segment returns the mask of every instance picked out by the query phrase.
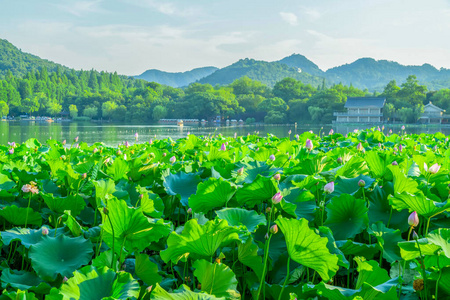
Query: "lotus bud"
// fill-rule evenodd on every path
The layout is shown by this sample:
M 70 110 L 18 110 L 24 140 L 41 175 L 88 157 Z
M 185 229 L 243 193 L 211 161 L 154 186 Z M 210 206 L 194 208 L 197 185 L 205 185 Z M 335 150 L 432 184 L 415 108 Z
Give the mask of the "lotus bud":
M 384 132 L 385 127 L 383 124 L 382 129 Z
M 448 136 L 446 139 L 445 137 L 445 142 L 446 144 L 449 140 Z
M 403 145 L 401 144 L 399 144 L 399 152 L 402 152 L 403 150 Z
M 357 145 L 357 150 L 360 151 L 362 151 L 364 149 L 361 142 Z
M 310 152 L 313 148 L 313 142 L 309 139 L 307 139 L 305 144 L 305 148 L 309 150 Z
M 192 208 L 188 208 L 187 212 L 188 214 L 192 214 Z
M 271 212 L 272 208 L 271 207 L 267 207 L 265 211 L 266 213 L 267 214 Z
M 148 293 L 150 293 L 152 290 L 153 285 L 152 285 L 148 287 L 147 286 L 146 291 Z
M 361 179 L 360 181 L 359 179 L 358 186 L 361 187 L 365 187 L 365 181 Z
M 104 207 L 103 209 L 103 213 L 106 215 L 110 214 L 109 213 L 109 209 L 108 211 L 107 207 Z
M 282 176 L 278 173 L 273 176 L 274 180 L 279 181 L 281 177 Z
M 116 153 L 118 156 L 122 154 L 122 151 L 120 150 L 119 149 Z
M 439 170 L 440 168 L 440 164 L 439 166 L 436 162 L 435 164 L 431 166 L 428 170 L 428 172 L 432 174 L 436 174 Z
M 69 279 L 65 276 L 64 275 L 62 282 L 62 283 L 66 283 L 68 280 Z
M 77 143 L 79 139 L 79 137 L 78 136 L 74 139 L 75 143 Z
M 288 160 L 291 160 L 292 156 L 290 156 L 289 155 Z
M 164 157 L 168 156 L 166 155 L 168 154 L 164 152 L 162 155 Z
M 418 240 L 419 238 L 419 237 L 415 231 L 413 229 L 412 237 L 414 240 Z
M 234 136 L 235 140 L 237 137 L 237 133 L 235 131 Z
M 298 141 L 299 139 L 299 134 L 296 134 L 295 137 Z
M 107 164 L 110 162 L 110 158 L 109 157 L 105 159 L 104 163 Z
M 401 128 L 402 132 L 403 131 L 405 130 L 405 126 L 403 125 Z
M 153 139 L 150 138 L 149 143 L 151 146 L 153 143 Z
M 342 157 L 338 157 L 337 159 L 337 163 L 342 164 L 343 161 Z
M 240 167 L 242 168 L 238 169 L 237 174 L 239 176 L 243 174 L 244 172 L 244 167 Z
M 292 132 L 290 129 L 288 132 L 289 136 Z
M 87 178 L 87 173 L 83 173 L 82 176 L 82 178 L 83 180 Z
M 329 134 L 329 135 L 333 135 L 334 134 L 334 130 L 332 129 L 330 129 Z
M 382 147 L 381 143 L 378 143 L 378 147 L 381 148 Z
M 408 222 L 409 226 L 416 227 L 417 227 L 419 223 L 419 219 L 418 215 L 416 211 L 414 211 L 409 215 L 408 220 Z
M 93 149 L 93 153 L 95 153 L 99 151 L 97 150 L 99 149 L 95 148 Z
M 398 162 L 397 161 L 393 161 L 392 164 L 394 166 L 398 165 Z
M 381 130 L 379 126 L 377 127 L 377 131 L 381 132 Z
M 125 144 L 126 147 L 128 148 L 130 145 L 128 141 L 126 141 Z
M 207 143 L 206 141 L 205 146 L 208 147 L 208 142 Z
M 66 140 L 63 140 L 62 145 L 66 145 Z
M 326 194 L 330 194 L 334 192 L 334 182 L 331 182 L 327 183 L 324 187 L 324 191 Z
M 390 129 L 389 132 L 389 134 L 392 134 L 392 129 Z
M 170 159 L 170 161 L 172 164 L 176 162 L 176 157 L 174 156 L 173 155 Z
M 275 223 L 275 225 L 271 226 L 269 230 L 271 234 L 276 234 L 278 231 L 278 227 Z
M 280 193 L 282 192 L 277 192 L 272 198 L 272 202 L 273 204 L 277 204 L 280 203 L 283 198 L 282 194 Z
M 10 148 L 12 149 L 9 149 L 9 153 L 10 155 L 14 154 L 14 148 Z
M 226 145 L 223 143 L 221 146 L 220 150 L 222 151 L 226 151 Z
M 136 132 L 134 136 L 135 136 L 135 140 L 137 141 L 138 140 L 138 136 L 139 136 L 137 132 Z
M 276 160 L 274 159 L 276 159 L 274 155 L 273 154 L 269 156 L 269 160 L 274 161 Z
M 42 230 L 42 235 L 46 236 L 47 235 L 49 234 L 49 231 L 47 227 L 43 227 Z

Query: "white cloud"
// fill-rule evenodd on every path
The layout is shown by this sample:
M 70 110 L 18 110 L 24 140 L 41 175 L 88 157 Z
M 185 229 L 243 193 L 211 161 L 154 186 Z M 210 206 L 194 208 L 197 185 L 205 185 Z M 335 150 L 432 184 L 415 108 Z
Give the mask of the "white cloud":
M 297 16 L 293 13 L 287 12 L 281 12 L 279 13 L 282 19 L 289 24 L 293 26 L 297 25 L 298 24 L 298 20 Z
M 121 0 L 127 3 L 141 7 L 148 8 L 159 12 L 165 15 L 174 16 L 182 16 L 184 17 L 196 15 L 199 13 L 200 9 L 197 7 L 183 7 L 183 5 L 175 5 L 175 3 L 167 1 L 155 0 Z M 185 3 L 191 3 L 186 1 Z
M 67 1 L 61 1 L 61 3 L 57 4 L 57 7 L 64 11 L 76 16 L 80 17 L 86 13 L 92 13 L 105 12 L 105 10 L 101 8 L 99 4 L 103 1 L 101 0 L 93 0 L 89 1 L 87 0 L 79 1 L 73 0 Z

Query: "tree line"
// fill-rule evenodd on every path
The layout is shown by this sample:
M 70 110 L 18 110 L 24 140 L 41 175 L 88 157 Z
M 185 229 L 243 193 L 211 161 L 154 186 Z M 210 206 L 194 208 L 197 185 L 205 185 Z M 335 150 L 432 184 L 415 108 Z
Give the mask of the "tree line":
M 194 83 L 185 88 L 176 88 L 107 72 L 64 70 L 60 68 L 53 72 L 48 72 L 46 67 L 26 73 L 23 77 L 14 76 L 10 71 L 0 81 L 0 116 L 17 116 L 24 114 L 35 116 L 50 116 L 69 115 L 74 119 L 97 119 L 132 122 L 156 122 L 163 118 L 184 119 L 210 119 L 219 116 L 224 119 L 237 119 L 263 121 L 267 123 L 328 123 L 332 121 L 334 111 L 343 111 L 347 97 L 379 96 L 388 99 L 384 111 L 386 120 L 396 119 L 403 122 L 416 122 L 423 110 L 424 105 L 430 101 L 444 109 L 450 109 L 450 89 L 442 89 L 438 91 L 428 91 L 426 86 L 420 85 L 414 75 L 409 76 L 405 83 L 398 86 L 394 80 L 388 83 L 382 93 L 371 93 L 366 90 L 361 90 L 351 85 L 337 84 L 327 87 L 324 82 L 316 87 L 292 78 L 286 78 L 279 81 L 271 88 L 261 82 L 245 77 L 236 80 L 230 84 L 221 86 L 217 85 Z

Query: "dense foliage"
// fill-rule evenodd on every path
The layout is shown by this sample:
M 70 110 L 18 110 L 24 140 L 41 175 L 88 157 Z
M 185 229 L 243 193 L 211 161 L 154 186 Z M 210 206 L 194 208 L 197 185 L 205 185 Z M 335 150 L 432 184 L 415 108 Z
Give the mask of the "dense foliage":
M 194 82 L 211 74 L 215 72 L 219 68 L 213 67 L 203 67 L 194 69 L 184 72 L 167 72 L 154 69 L 148 70 L 140 75 L 133 77 L 137 79 L 142 79 L 151 82 L 155 82 L 173 87 L 185 87 Z
M 352 132 L 345 137 L 340 134 L 318 135 L 308 132 L 294 138 L 260 137 L 256 134 L 236 138 L 188 136 L 176 141 L 169 139 L 122 145 L 117 148 L 106 147 L 101 143 L 90 145 L 76 141 L 69 148 L 52 139 L 41 145 L 35 138 L 19 145 L 1 146 L 0 192 L 2 196 L 0 215 L 3 225 L 1 233 L 1 299 L 53 299 L 289 299 L 398 299 L 401 295 L 411 299 L 444 299 L 450 296 L 449 211 L 449 191 L 450 147 L 448 139 L 441 133 L 430 135 L 385 134 L 378 130 Z

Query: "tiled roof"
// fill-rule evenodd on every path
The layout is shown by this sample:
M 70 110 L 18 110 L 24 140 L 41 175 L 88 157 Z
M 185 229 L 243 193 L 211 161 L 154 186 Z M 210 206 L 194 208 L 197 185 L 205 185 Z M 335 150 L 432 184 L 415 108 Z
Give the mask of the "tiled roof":
M 344 107 L 347 108 L 360 108 L 365 107 L 380 108 L 384 107 L 386 100 L 385 98 L 375 97 L 348 97 Z

